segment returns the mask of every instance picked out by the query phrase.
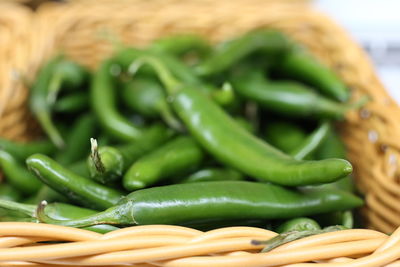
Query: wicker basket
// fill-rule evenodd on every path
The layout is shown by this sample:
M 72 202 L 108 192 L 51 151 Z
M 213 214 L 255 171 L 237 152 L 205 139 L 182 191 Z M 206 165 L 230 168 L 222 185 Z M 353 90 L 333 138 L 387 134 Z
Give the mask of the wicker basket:
M 307 47 L 323 62 L 332 68 L 352 90 L 353 97 L 368 94 L 372 100 L 360 113 L 349 113 L 345 121 L 339 125 L 349 153 L 349 157 L 354 166 L 357 186 L 366 197 L 364 213 L 368 228 L 391 234 L 400 224 L 400 193 L 398 160 L 400 143 L 396 142 L 400 135 L 399 108 L 386 92 L 376 76 L 370 62 L 363 52 L 342 29 L 326 17 L 298 1 L 292 3 L 258 0 L 193 0 L 189 1 L 177 0 L 126 0 L 116 2 L 110 1 L 80 1 L 70 4 L 48 4 L 39 8 L 36 13 L 14 4 L 0 4 L 0 135 L 17 140 L 33 139 L 39 132 L 26 107 L 28 92 L 25 84 L 32 80 L 40 65 L 57 52 L 62 51 L 75 60 L 89 67 L 93 68 L 113 51 L 111 43 L 103 36 L 108 36 L 136 46 L 143 46 L 162 36 L 176 33 L 195 32 L 214 42 L 220 41 L 260 27 L 273 28 L 284 32 Z M 390 266 L 400 266 L 400 233 L 395 232 L 391 237 L 373 230 L 349 230 L 312 237 L 296 241 L 264 254 L 254 253 L 258 248 L 249 244 L 252 238 L 268 238 L 276 234 L 256 228 L 226 228 L 205 233 L 191 229 L 169 226 L 148 226 L 127 228 L 103 236 L 81 230 L 49 225 L 14 223 L 1 223 L 0 235 L 13 237 L 0 237 L 0 245 L 8 248 L 0 251 L 0 261 L 23 260 L 44 263 L 87 265 L 135 263 L 139 266 L 276 266 L 308 261 L 337 262 L 335 266 L 382 266 L 391 262 Z M 65 252 L 59 244 L 50 258 L 47 250 L 30 247 L 21 248 L 18 258 L 12 257 L 12 247 L 34 243 L 40 240 L 55 240 L 76 241 L 66 245 L 70 252 Z M 7 262 L 6 266 L 17 263 Z

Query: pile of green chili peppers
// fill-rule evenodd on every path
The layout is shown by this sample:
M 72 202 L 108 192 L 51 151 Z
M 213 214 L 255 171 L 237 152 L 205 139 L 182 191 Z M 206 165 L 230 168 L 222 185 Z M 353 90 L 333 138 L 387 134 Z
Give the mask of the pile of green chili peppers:
M 347 111 L 359 108 L 365 101 L 349 103 L 349 90 L 329 69 L 320 63 L 302 47 L 278 32 L 267 30 L 256 30 L 213 46 L 198 35 L 169 36 L 155 41 L 146 48 L 121 47 L 92 71 L 62 55 L 52 58 L 39 71 L 30 91 L 29 106 L 47 138 L 27 143 L 20 143 L 0 138 L 0 169 L 6 178 L 0 186 L 0 221 L 32 221 L 79 227 L 103 233 L 130 225 L 169 224 L 188 226 L 204 230 L 228 226 L 254 226 L 272 229 L 281 233 L 290 231 L 315 230 L 332 225 L 341 225 L 348 228 L 353 228 L 353 210 L 364 203 L 355 193 L 351 178 L 352 166 L 346 159 L 345 149 L 339 138 L 334 122 L 343 119 Z

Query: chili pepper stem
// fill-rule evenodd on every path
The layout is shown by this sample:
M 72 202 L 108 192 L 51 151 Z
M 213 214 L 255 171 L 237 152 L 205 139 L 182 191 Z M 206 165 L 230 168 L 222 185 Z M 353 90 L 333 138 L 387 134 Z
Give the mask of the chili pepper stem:
M 128 72 L 134 75 L 144 64 L 148 64 L 152 66 L 156 71 L 163 84 L 166 86 L 167 91 L 169 94 L 173 94 L 179 90 L 178 86 L 182 83 L 175 79 L 171 73 L 165 66 L 161 61 L 154 57 L 146 56 L 139 58 L 133 62 L 131 64 L 128 69 Z
M 98 148 L 97 140 L 93 138 L 90 139 L 91 145 L 91 152 L 90 156 L 93 163 L 96 169 L 100 174 L 104 174 L 106 171 L 106 169 L 102 161 Z
M 37 206 L 36 213 L 36 217 L 40 223 L 45 223 L 54 224 L 73 227 L 80 227 L 78 228 L 84 227 L 101 224 L 121 224 L 121 222 L 119 206 L 112 207 L 102 212 L 97 213 L 89 216 L 78 219 L 72 220 L 60 220 L 54 219 L 50 217 L 45 213 L 45 209 L 48 203 L 44 200 Z
M 297 231 L 291 231 L 281 234 L 278 235 L 270 239 L 265 241 L 253 240 L 250 242 L 254 245 L 260 245 L 264 244 L 267 246 L 260 252 L 268 252 L 281 245 L 306 237 L 319 234 L 337 231 L 341 230 L 345 230 L 348 229 L 344 227 L 339 225 L 335 225 L 337 226 L 333 226 L 327 227 L 321 230 L 317 230 Z

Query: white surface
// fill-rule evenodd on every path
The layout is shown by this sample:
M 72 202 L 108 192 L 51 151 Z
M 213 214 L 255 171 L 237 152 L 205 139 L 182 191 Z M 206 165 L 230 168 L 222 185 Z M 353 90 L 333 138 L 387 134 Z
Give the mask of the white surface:
M 363 46 L 370 55 L 374 63 L 381 80 L 392 96 L 400 103 L 400 0 L 315 0 L 314 2 L 317 8 L 329 15 L 350 32 L 353 37 Z

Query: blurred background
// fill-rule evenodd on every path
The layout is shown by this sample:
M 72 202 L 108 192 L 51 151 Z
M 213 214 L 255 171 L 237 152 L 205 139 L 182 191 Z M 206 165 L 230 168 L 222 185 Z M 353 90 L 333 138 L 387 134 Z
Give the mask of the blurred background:
M 400 7 L 400 0 L 310 0 L 309 2 L 321 11 L 330 16 L 343 27 L 349 31 L 352 36 L 370 55 L 370 57 L 375 65 L 378 74 L 381 80 L 392 96 L 400 103 L 400 17 L 399 13 Z M 43 2 L 50 0 L 10 0 L 20 2 L 35 8 Z M 66 0 L 62 1 L 58 0 L 58 2 L 69 2 Z M 87 1 L 85 0 L 70 0 L 73 1 Z M 300 0 L 287 0 L 290 1 L 302 1 Z
M 329 15 L 350 32 L 350 33 L 363 47 L 369 54 L 376 67 L 378 74 L 385 86 L 394 98 L 400 103 L 400 17 L 399 13 L 400 7 L 400 0 L 394 0 L 317 0 L 313 3 L 318 9 Z

